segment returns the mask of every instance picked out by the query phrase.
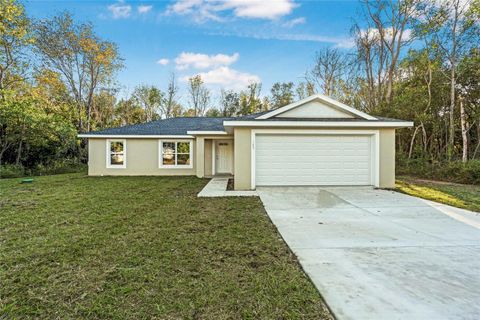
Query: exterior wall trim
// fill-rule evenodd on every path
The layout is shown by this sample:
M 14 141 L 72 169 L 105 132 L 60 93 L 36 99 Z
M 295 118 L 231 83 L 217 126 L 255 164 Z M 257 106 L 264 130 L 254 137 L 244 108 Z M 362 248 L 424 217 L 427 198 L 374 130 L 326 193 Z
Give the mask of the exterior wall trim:
M 187 131 L 187 134 L 190 135 L 226 135 L 229 134 L 225 131 Z
M 380 134 L 379 130 L 289 130 L 267 129 L 252 129 L 251 132 L 251 188 L 253 191 L 256 187 L 256 170 L 255 155 L 256 149 L 255 142 L 257 134 L 300 135 L 304 134 L 325 135 L 368 135 L 372 136 L 372 144 L 373 160 L 371 174 L 371 181 L 373 181 L 375 187 L 379 187 L 380 183 Z
M 326 122 L 316 121 L 224 121 L 223 125 L 226 127 L 296 127 L 320 127 L 324 128 L 326 127 L 361 128 L 392 128 L 411 127 L 413 126 L 413 122 L 404 121 L 400 122 L 386 121 L 378 122 L 380 121 L 371 122 L 367 121 L 361 122 L 355 122 L 333 121 Z
M 136 139 L 145 138 L 156 138 L 183 139 L 190 139 L 195 138 L 194 136 L 190 135 L 105 135 L 85 134 L 80 134 L 76 136 L 79 138 L 89 138 L 110 139 L 121 139 L 132 138 Z

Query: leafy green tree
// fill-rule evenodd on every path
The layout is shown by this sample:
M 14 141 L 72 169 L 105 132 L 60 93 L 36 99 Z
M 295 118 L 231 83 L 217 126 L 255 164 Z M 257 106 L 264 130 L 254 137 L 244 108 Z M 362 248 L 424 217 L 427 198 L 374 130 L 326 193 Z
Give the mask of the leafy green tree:
M 23 82 L 28 65 L 28 60 L 26 47 L 33 43 L 33 39 L 30 30 L 30 19 L 26 16 L 24 6 L 16 0 L 0 0 L 0 91 L 11 88 L 19 82 Z
M 127 99 L 121 99 L 117 104 L 115 111 L 115 123 L 114 121 L 115 126 L 121 126 L 133 124 L 143 123 L 145 118 L 145 110 L 139 105 L 135 99 L 131 98 Z
M 315 89 L 313 83 L 312 83 L 308 81 L 304 81 L 306 82 L 302 82 L 298 83 L 295 89 L 297 99 L 300 100 L 304 99 L 314 94 L 315 94 Z
M 41 20 L 35 26 L 35 48 L 44 66 L 60 75 L 76 105 L 77 121 L 77 127 L 79 131 L 90 131 L 94 96 L 101 86 L 107 86 L 111 84 L 115 73 L 123 66 L 115 43 L 103 40 L 94 33 L 93 26 L 89 23 L 76 23 L 70 13 L 65 12 L 48 20 Z
M 145 116 L 145 121 L 150 121 L 159 119 L 161 116 L 161 107 L 164 102 L 165 98 L 165 94 L 158 88 L 154 86 L 145 85 L 141 85 L 136 87 L 133 93 L 133 97 L 137 102 L 144 110 Z
M 277 108 L 282 107 L 289 104 L 293 102 L 294 98 L 294 86 L 293 82 L 283 83 L 277 82 L 272 85 L 271 91 L 271 102 L 273 108 Z
M 209 108 L 211 109 L 207 110 L 206 115 L 208 117 L 222 117 L 222 115 L 221 111 L 215 108 Z
M 232 90 L 221 90 L 220 99 L 221 111 L 221 115 L 224 117 L 230 117 L 234 116 L 239 113 L 240 105 L 240 95 Z
M 115 120 L 115 110 L 117 102 L 116 91 L 112 90 L 102 90 L 95 94 L 93 102 L 92 127 L 93 130 L 101 129 L 110 127 L 114 126 Z
M 262 84 L 254 82 L 248 85 L 247 90 L 241 92 L 239 97 L 240 103 L 240 108 L 238 114 L 241 115 L 245 115 L 252 114 L 257 112 L 262 111 L 262 102 L 260 96 Z
M 40 101 L 33 96 L 30 91 L 26 91 L 21 95 L 11 89 L 3 92 L 3 98 L 0 102 L 0 164 L 1 164 L 8 150 L 10 157 L 10 162 L 14 162 L 18 165 L 24 157 L 25 151 L 30 151 L 29 155 L 26 156 L 32 164 L 43 162 L 53 158 L 75 143 L 75 130 L 71 123 L 64 118 L 53 113 L 48 113 L 43 107 Z M 44 152 L 30 152 L 35 148 L 42 150 Z

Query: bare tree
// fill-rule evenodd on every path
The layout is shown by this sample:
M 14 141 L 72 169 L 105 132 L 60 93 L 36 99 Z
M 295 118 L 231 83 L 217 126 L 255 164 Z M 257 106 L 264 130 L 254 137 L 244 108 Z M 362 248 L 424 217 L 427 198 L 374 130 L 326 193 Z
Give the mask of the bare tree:
M 307 74 L 307 83 L 313 83 L 317 86 L 319 91 L 328 96 L 334 96 L 337 91 L 337 85 L 344 72 L 348 65 L 348 60 L 346 55 L 337 49 L 326 48 L 316 53 L 314 65 L 312 69 Z
M 391 103 L 393 92 L 393 84 L 401 50 L 413 40 L 412 35 L 406 33 L 411 33 L 411 30 L 406 28 L 411 24 L 412 20 L 416 13 L 418 0 L 402 0 L 398 1 L 388 0 L 364 0 L 365 7 L 372 22 L 376 29 L 375 31 L 383 48 L 388 52 L 386 63 L 386 89 L 385 98 L 387 103 Z
M 162 110 L 162 112 L 165 118 L 170 118 L 174 116 L 175 116 L 176 111 L 175 110 L 178 105 L 176 101 L 178 90 L 177 82 L 176 81 L 176 77 L 174 73 L 172 73 L 170 77 L 170 78 L 165 98 L 161 106 Z
M 432 34 L 431 39 L 448 60 L 449 73 L 447 76 L 450 82 L 449 128 L 447 151 L 448 158 L 452 159 L 455 134 L 455 113 L 457 89 L 457 70 L 461 55 L 470 48 L 475 45 L 474 41 L 470 42 L 478 29 L 478 23 L 472 22 L 469 17 L 472 1 L 456 0 L 445 0 L 440 2 L 426 2 L 425 6 L 425 12 L 427 19 L 424 28 L 429 28 L 428 32 Z M 461 112 L 461 121 L 465 122 L 465 112 Z
M 402 51 L 413 39 L 413 32 L 409 28 L 416 14 L 417 6 L 419 0 L 363 0 L 363 16 L 368 25 L 365 29 L 361 24 L 355 24 L 352 31 L 356 41 L 358 53 L 357 52 L 358 59 L 365 71 L 366 79 L 366 83 L 370 97 L 369 106 L 370 111 L 382 103 L 391 104 L 393 96 L 393 84 L 395 80 L 400 55 Z
M 193 116 L 203 116 L 205 112 L 208 108 L 210 101 L 210 91 L 206 88 L 202 79 L 200 75 L 196 75 L 196 76 L 189 78 L 189 85 L 188 90 L 190 97 L 190 107 L 193 111 Z

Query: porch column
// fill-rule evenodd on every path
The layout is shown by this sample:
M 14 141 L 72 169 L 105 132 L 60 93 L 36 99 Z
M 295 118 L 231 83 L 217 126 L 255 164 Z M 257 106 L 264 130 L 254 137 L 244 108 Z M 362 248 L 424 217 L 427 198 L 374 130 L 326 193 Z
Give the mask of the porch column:
M 196 158 L 195 156 L 196 164 L 196 175 L 199 179 L 204 177 L 204 170 L 205 166 L 204 163 L 205 139 L 202 137 L 198 137 L 197 135 L 196 140 Z

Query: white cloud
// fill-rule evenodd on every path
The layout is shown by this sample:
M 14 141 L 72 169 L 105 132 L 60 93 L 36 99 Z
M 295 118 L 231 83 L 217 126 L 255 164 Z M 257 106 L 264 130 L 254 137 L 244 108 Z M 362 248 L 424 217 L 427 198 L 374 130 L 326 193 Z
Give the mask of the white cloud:
M 161 59 L 160 59 L 156 62 L 159 64 L 164 66 L 168 64 L 169 64 L 169 59 L 163 58 Z
M 153 7 L 152 5 L 139 5 L 137 8 L 137 12 L 140 14 L 145 14 L 149 12 L 150 12 Z
M 112 14 L 114 19 L 128 18 L 130 16 L 131 12 L 131 6 L 126 4 L 122 1 L 120 1 L 116 3 L 109 6 L 108 5 L 108 9 Z
M 189 69 L 187 68 L 192 67 L 198 69 L 204 69 L 216 67 L 221 66 L 227 66 L 237 61 L 239 57 L 239 53 L 235 53 L 232 55 L 221 54 L 211 55 L 196 53 L 186 52 L 182 52 L 175 60 L 176 65 L 177 69 L 182 70 Z
M 206 85 L 217 85 L 229 89 L 236 89 L 238 90 L 243 89 L 251 83 L 254 82 L 261 82 L 260 77 L 256 75 L 242 72 L 230 68 L 226 66 L 221 66 L 206 72 L 199 73 L 199 74 Z M 188 81 L 188 79 L 194 75 L 182 77 L 182 81 Z
M 379 40 L 380 38 L 380 31 L 376 28 L 368 28 L 370 29 L 360 31 L 362 37 L 368 36 L 368 39 L 375 40 Z M 407 41 L 411 39 L 413 35 L 413 33 L 411 29 L 405 29 L 403 32 L 402 37 L 402 41 Z M 393 34 L 393 29 L 394 28 L 390 27 L 389 28 L 385 28 L 384 31 L 385 39 L 388 41 L 392 40 Z M 397 33 L 397 38 L 399 35 L 399 33 Z
M 294 41 L 301 41 L 312 42 L 327 43 L 332 44 L 336 47 L 341 48 L 351 48 L 355 46 L 353 39 L 346 37 L 341 37 L 327 36 L 311 34 L 287 33 L 267 33 L 269 32 L 261 33 L 236 33 L 221 32 L 217 33 L 210 33 L 210 35 L 230 36 L 244 38 L 248 38 L 266 40 Z
M 347 39 L 339 40 L 334 46 L 334 47 L 344 49 L 350 49 L 356 46 L 356 44 L 354 38 L 345 38 Z
M 287 28 L 291 28 L 297 25 L 306 23 L 306 18 L 304 17 L 300 17 L 298 18 L 297 18 L 289 20 L 282 24 L 282 26 Z
M 298 6 L 291 0 L 277 0 L 273 1 L 257 0 L 177 0 L 174 4 L 169 6 L 166 14 L 193 15 L 197 21 L 212 20 L 222 20 L 220 13 L 230 11 L 237 17 L 247 18 L 266 19 L 272 20 L 290 14 L 294 8 Z
M 297 5 L 291 0 L 277 0 L 273 1 L 257 0 L 223 0 L 224 6 L 226 8 L 233 9 L 236 16 L 241 17 L 253 18 L 270 19 L 274 19 L 290 14 Z

